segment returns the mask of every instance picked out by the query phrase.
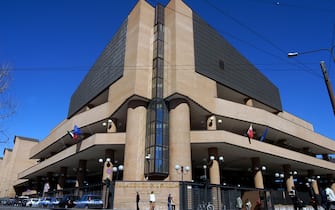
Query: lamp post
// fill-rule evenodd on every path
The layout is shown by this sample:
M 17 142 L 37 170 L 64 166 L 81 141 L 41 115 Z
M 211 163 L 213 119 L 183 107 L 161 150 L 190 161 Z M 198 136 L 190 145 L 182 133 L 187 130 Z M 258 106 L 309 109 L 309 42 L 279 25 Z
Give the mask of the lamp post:
M 109 206 L 109 192 L 111 181 L 113 177 L 112 167 L 111 158 L 106 158 L 105 162 L 103 158 L 99 158 L 98 162 L 102 164 L 103 164 L 102 181 L 103 185 L 102 192 L 103 208 L 108 208 Z
M 184 172 L 186 174 L 190 171 L 190 167 L 188 166 L 180 166 L 179 164 L 175 165 L 175 169 L 177 172 L 178 173 L 180 169 L 181 177 L 181 178 L 183 182 L 183 178 Z
M 223 156 L 219 156 L 219 162 L 220 176 L 220 183 L 223 184 L 223 171 L 224 157 Z
M 275 177 L 279 179 L 280 183 L 280 187 L 283 188 L 284 174 L 285 173 L 280 173 L 276 172 L 275 175 Z
M 147 162 L 147 175 L 146 180 L 149 180 L 150 164 L 151 153 L 150 155 L 150 153 L 146 155 L 145 158 Z
M 113 168 L 113 172 L 116 173 L 115 181 L 116 180 L 120 179 L 119 178 L 119 173 L 123 171 L 124 168 L 123 165 L 118 165 L 120 166 L 114 166 Z
M 220 156 L 216 157 L 213 155 L 212 154 L 209 158 L 210 161 L 207 163 L 206 168 L 207 170 L 207 166 L 211 166 L 213 165 L 213 161 L 217 159 L 218 160 L 219 174 L 220 179 L 219 180 L 221 185 L 223 178 L 222 179 L 223 174 L 223 170 L 222 172 L 223 168 L 224 160 L 224 156 Z M 206 177 L 207 179 L 207 174 Z M 206 173 L 206 170 L 205 171 Z
M 207 181 L 207 165 L 203 165 L 204 173 L 204 180 Z
M 184 173 L 186 174 L 190 171 L 190 167 L 188 166 L 182 166 L 178 164 L 175 165 L 175 169 L 177 172 L 177 174 L 180 170 L 182 182 L 181 197 L 181 206 L 182 208 L 180 209 L 186 209 L 186 203 L 184 202 L 185 200 L 185 195 L 186 189 L 184 188 L 186 188 L 183 178 Z
M 324 61 L 320 61 L 320 65 L 323 75 L 324 79 L 328 92 L 329 97 L 331 102 L 334 115 L 335 115 L 335 97 L 334 99 L 333 89 L 330 81 L 328 75 L 325 63 Z M 334 45 L 330 48 L 323 48 L 315 50 L 308 51 L 302 52 L 290 52 L 288 53 L 288 57 L 294 57 L 302 54 L 306 54 L 313 53 L 321 51 L 328 51 L 331 55 L 334 62 L 335 64 L 335 55 L 334 48 L 335 50 L 335 45 Z
M 334 62 L 335 62 L 335 54 L 334 49 L 335 51 L 335 45 L 334 45 L 332 46 L 330 47 L 332 48 L 324 48 L 313 50 L 301 52 L 296 51 L 294 52 L 290 52 L 288 53 L 288 57 L 293 57 L 298 56 L 302 54 L 306 54 L 318 52 L 323 51 L 328 51 L 331 55 Z

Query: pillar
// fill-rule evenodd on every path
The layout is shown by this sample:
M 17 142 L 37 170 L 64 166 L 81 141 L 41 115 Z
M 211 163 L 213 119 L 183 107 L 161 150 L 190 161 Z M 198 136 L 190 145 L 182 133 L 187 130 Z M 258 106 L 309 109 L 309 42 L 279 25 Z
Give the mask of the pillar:
M 84 185 L 85 176 L 86 172 L 86 168 L 87 160 L 86 160 L 80 159 L 82 160 L 79 160 L 77 171 L 77 180 L 76 187 L 80 188 L 77 191 L 77 195 L 81 197 L 83 194 L 83 189 L 81 189 Z
M 284 178 L 286 183 L 287 192 L 289 192 L 294 186 L 293 176 L 291 172 L 291 165 L 287 164 L 283 165 L 284 174 Z
M 319 189 L 318 185 L 317 180 L 314 175 L 314 170 L 308 170 L 308 177 L 312 178 L 311 179 L 311 186 L 317 196 L 318 195 L 321 193 L 319 193 Z
M 208 156 L 210 160 L 209 172 L 210 182 L 210 184 L 219 185 L 220 185 L 220 167 L 217 159 L 218 157 L 218 149 L 215 147 L 211 147 L 213 148 L 208 148 Z M 220 198 L 221 198 L 221 191 L 219 190 L 215 187 L 212 188 L 212 194 L 211 192 L 213 204 L 215 209 L 221 209 L 221 199 L 217 199 Z M 211 156 L 215 158 L 211 160 Z
M 47 197 L 48 195 L 49 190 L 53 190 L 52 185 L 53 184 L 52 181 L 53 173 L 51 172 L 47 172 L 47 176 L 46 179 L 43 184 L 43 188 L 42 197 Z
M 63 193 L 62 190 L 64 189 L 66 181 L 67 173 L 67 167 L 60 167 L 60 169 L 57 185 L 57 195 L 58 197 L 62 197 Z
M 211 162 L 211 165 L 209 166 L 209 170 L 210 184 L 220 184 L 220 171 L 219 164 L 217 160 L 218 155 L 218 151 L 216 147 L 215 149 L 214 147 L 212 148 L 208 148 L 208 154 L 209 160 L 212 155 L 214 157 L 216 158 L 214 160 L 210 160 Z
M 191 170 L 187 173 L 185 173 L 183 177 L 185 181 L 192 181 L 191 153 L 190 138 L 190 111 L 189 106 L 186 101 L 177 99 L 170 102 L 169 123 L 169 173 L 170 177 L 169 177 L 171 181 L 181 180 L 181 175 L 175 169 L 175 165 L 189 166 Z
M 55 185 L 53 177 L 53 174 L 54 176 L 53 172 L 48 172 L 47 175 L 47 181 L 49 184 L 50 191 L 54 190 L 55 189 Z
M 115 152 L 113 149 L 107 149 L 105 150 L 104 159 L 107 160 L 107 158 L 111 158 L 110 159 L 113 164 L 115 160 L 114 156 Z
M 36 189 L 38 194 L 40 195 L 38 196 L 42 195 L 43 191 L 44 184 L 43 177 L 41 176 L 37 176 L 36 180 L 37 184 L 36 188 L 38 189 Z
M 144 180 L 144 168 L 145 148 L 146 126 L 147 122 L 146 121 L 146 103 L 141 101 L 131 101 L 128 105 L 127 115 L 126 134 L 126 139 L 124 159 L 124 165 L 123 180 L 132 181 L 140 181 Z
M 216 130 L 217 128 L 216 121 L 216 117 L 215 115 L 211 115 L 207 120 L 207 130 Z
M 252 166 L 252 170 L 254 173 L 254 182 L 255 188 L 264 189 L 264 185 L 262 172 L 261 167 L 261 162 L 259 157 L 253 157 L 252 159 L 251 157 Z
M 329 161 L 329 155 L 327 154 L 322 154 L 322 159 L 328 161 Z

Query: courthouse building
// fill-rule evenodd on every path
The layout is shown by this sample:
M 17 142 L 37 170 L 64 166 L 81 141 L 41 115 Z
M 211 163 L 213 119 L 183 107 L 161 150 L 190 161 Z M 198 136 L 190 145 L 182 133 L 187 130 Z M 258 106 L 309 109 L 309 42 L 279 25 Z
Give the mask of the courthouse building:
M 288 190 L 294 185 L 298 188 L 307 181 L 311 182 L 314 189 L 318 193 L 318 186 L 331 183 L 335 170 L 335 163 L 330 160 L 330 155 L 335 153 L 335 141 L 313 131 L 313 125 L 283 110 L 278 88 L 215 30 L 181 0 L 172 0 L 166 5 L 153 6 L 144 0 L 139 0 L 106 47 L 71 97 L 67 118 L 54 128 L 47 137 L 30 148 L 29 159 L 35 162 L 18 173 L 17 179 L 13 185 L 18 195 L 30 190 L 35 190 L 40 194 L 54 191 L 61 192 L 71 188 L 97 186 L 107 177 L 114 181 L 114 207 L 118 208 L 133 204 L 137 192 L 141 193 L 141 205 L 146 205 L 151 191 L 156 192 L 157 204 L 166 207 L 167 194 L 172 192 L 178 205 L 181 201 L 179 186 L 180 181 L 191 183 L 203 183 L 207 181 L 214 185 L 262 189 L 275 189 L 286 186 Z M 114 166 L 115 171 L 110 171 L 106 166 L 106 159 Z M 252 127 L 253 133 L 249 141 L 246 131 Z

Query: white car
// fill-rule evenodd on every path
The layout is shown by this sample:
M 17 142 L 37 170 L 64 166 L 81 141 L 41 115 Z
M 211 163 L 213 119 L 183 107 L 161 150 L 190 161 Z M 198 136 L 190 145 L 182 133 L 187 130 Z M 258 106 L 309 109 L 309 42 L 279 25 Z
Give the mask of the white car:
M 26 204 L 27 207 L 38 207 L 39 204 L 41 200 L 40 198 L 30 198 L 28 202 Z

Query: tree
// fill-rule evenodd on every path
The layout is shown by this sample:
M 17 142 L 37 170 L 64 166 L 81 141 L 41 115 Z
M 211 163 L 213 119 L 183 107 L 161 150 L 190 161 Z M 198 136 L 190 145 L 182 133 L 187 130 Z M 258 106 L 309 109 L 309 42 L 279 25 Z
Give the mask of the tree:
M 8 90 L 9 85 L 10 81 L 10 73 L 11 67 L 7 64 L 2 64 L 0 67 L 0 122 L 14 115 L 16 111 L 16 105 L 14 101 L 11 97 Z M 0 129 L 0 135 L 3 135 L 8 141 L 8 136 L 5 131 L 1 128 Z M 0 143 L 4 143 L 2 142 L 0 142 Z

